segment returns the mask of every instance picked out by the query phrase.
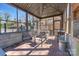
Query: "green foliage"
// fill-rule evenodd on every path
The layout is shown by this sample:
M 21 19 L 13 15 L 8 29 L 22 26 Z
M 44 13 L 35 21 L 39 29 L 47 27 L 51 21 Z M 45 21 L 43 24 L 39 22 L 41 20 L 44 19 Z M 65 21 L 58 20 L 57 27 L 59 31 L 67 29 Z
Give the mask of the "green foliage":
M 0 33 L 1 31 L 2 24 L 1 23 L 2 17 L 0 15 Z
M 79 56 L 79 43 L 77 41 L 76 46 L 76 55 Z
M 7 30 L 10 26 L 10 21 L 9 23 L 10 19 L 10 15 L 6 13 L 5 13 L 6 25 Z
M 28 30 L 33 30 L 35 25 L 35 22 L 37 21 L 31 20 L 28 21 L 30 29 Z
M 2 25 L 0 22 L 0 30 L 1 32 Z
M 0 16 L 0 22 L 2 20 L 2 16 Z

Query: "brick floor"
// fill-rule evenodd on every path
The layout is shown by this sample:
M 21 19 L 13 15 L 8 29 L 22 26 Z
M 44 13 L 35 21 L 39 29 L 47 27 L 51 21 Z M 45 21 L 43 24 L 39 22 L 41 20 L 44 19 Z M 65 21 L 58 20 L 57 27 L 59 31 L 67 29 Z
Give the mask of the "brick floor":
M 35 50 L 34 47 L 38 44 L 35 44 L 31 41 L 25 41 L 20 43 L 16 45 L 11 46 L 7 48 L 6 49 L 6 54 L 10 56 L 14 56 L 18 55 L 21 56 L 19 55 L 23 56 L 28 55 L 29 56 L 33 55 L 32 56 L 36 55 L 34 56 L 43 56 L 41 55 L 46 56 L 65 56 L 66 54 L 58 49 L 58 44 L 56 39 L 53 35 L 53 37 L 48 37 L 48 40 L 41 44 L 43 45 L 41 46 L 42 45 L 38 46 Z

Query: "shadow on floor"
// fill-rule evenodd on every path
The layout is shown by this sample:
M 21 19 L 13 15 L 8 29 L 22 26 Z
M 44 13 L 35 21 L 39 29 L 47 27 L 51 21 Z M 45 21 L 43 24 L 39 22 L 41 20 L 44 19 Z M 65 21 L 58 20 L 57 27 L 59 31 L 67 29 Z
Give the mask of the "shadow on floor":
M 54 40 L 49 39 L 44 43 L 48 44 L 52 44 L 52 41 Z
M 33 47 L 37 45 L 37 43 L 35 42 L 31 42 L 31 44 L 28 44 L 32 47 Z
M 25 49 L 24 48 L 22 49 L 11 49 L 8 51 L 31 51 L 29 50 L 38 51 L 49 50 L 51 48 L 38 48 L 33 50 L 33 48 L 29 48 Z
M 58 43 L 56 39 L 55 37 L 55 40 L 48 39 L 45 44 L 51 44 L 53 45 L 49 47 L 51 48 L 31 48 L 33 47 L 37 44 L 31 41 L 25 41 L 15 46 L 14 47 L 16 47 L 26 43 L 30 43 L 28 42 L 32 43 L 28 45 L 33 46 L 30 48 L 28 48 L 22 49 L 23 48 L 19 49 L 21 48 L 15 49 L 10 49 L 6 51 L 30 51 L 25 55 L 30 56 L 43 56 L 41 55 L 29 55 L 34 51 L 42 51 L 48 50 L 49 51 L 47 55 L 43 55 L 46 56 L 67 56 L 64 52 L 60 51 L 58 47 Z M 44 53 L 45 52 L 43 52 L 43 53 Z M 13 47 L 12 47 L 12 48 L 13 48 Z
M 49 50 L 48 56 L 69 56 L 64 52 L 59 50 L 59 45 L 57 39 L 53 40 L 52 41 L 52 45 Z
M 16 43 L 13 45 L 9 46 L 3 49 L 6 51 L 9 51 L 10 49 L 15 48 L 19 46 L 27 43 L 28 45 L 28 42 L 30 46 L 33 47 L 37 44 L 36 43 L 31 41 L 32 40 L 24 40 L 26 41 L 22 41 L 18 43 Z

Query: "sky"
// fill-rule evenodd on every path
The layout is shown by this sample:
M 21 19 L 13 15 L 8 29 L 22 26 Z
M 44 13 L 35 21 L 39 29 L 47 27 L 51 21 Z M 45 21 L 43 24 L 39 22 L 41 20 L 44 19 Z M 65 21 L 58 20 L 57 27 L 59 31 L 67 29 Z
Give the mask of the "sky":
M 16 10 L 17 12 L 16 8 L 13 7 L 7 4 L 1 3 L 0 4 L 0 14 L 3 15 L 4 13 L 8 13 L 10 16 L 11 21 L 12 20 L 17 17 L 17 15 Z M 25 17 L 25 12 L 21 10 L 18 10 L 18 18 L 20 18 L 20 19 L 24 17 Z
M 0 15 L 3 16 L 3 20 L 5 20 L 4 14 L 7 13 L 10 15 L 10 20 L 14 20 L 16 18 L 17 20 L 17 9 L 14 7 L 8 4 L 4 3 L 0 3 Z M 26 13 L 23 11 L 19 9 L 18 10 L 18 19 L 21 19 L 22 22 L 25 22 L 25 19 L 23 18 L 26 18 Z M 28 20 L 31 21 L 32 21 L 32 17 L 34 17 L 32 15 L 28 14 Z

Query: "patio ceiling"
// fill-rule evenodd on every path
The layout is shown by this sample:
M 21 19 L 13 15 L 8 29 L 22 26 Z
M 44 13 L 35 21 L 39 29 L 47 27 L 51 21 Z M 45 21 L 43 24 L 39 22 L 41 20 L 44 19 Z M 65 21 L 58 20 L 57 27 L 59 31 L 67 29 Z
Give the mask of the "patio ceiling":
M 26 11 L 31 14 L 39 18 L 45 18 L 58 15 L 62 14 L 65 9 L 67 5 L 66 3 L 14 3 L 10 4 L 13 5 L 25 11 Z

